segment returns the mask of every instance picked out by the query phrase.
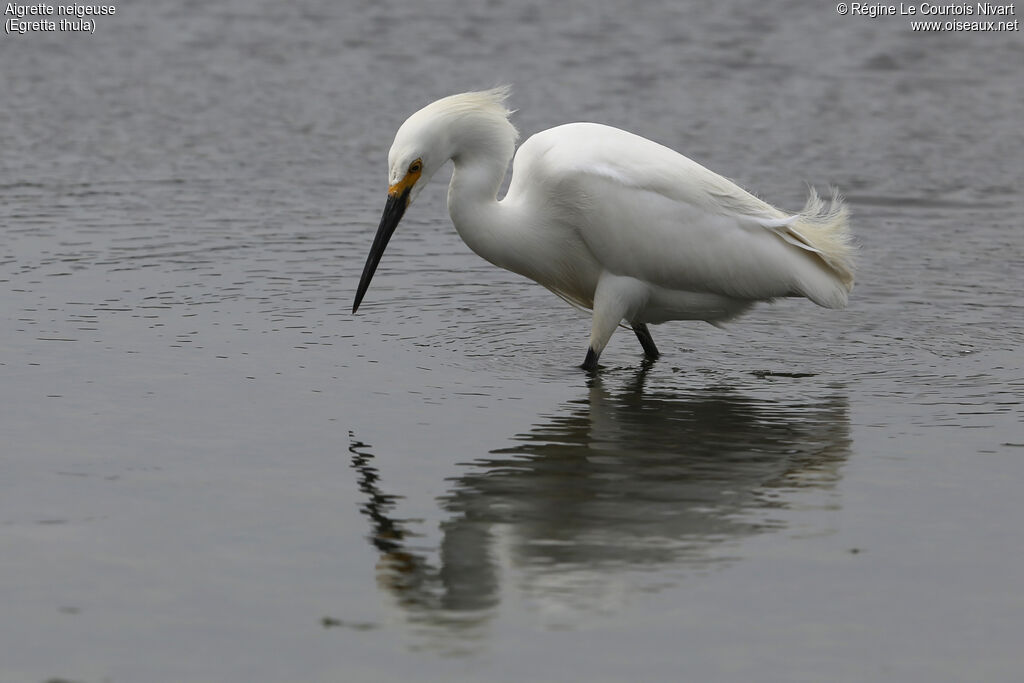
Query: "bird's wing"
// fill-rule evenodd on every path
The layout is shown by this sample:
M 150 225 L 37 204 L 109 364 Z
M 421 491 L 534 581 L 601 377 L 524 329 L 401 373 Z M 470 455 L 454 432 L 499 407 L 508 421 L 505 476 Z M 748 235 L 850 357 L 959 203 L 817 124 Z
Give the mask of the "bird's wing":
M 625 131 L 596 124 L 579 123 L 554 128 L 534 136 L 523 145 L 532 182 L 545 184 L 549 201 L 560 204 L 562 220 L 570 223 L 604 269 L 669 289 L 718 293 L 744 299 L 757 299 L 802 294 L 828 306 L 845 304 L 845 288 L 835 282 L 836 276 L 822 259 L 820 250 L 800 232 L 799 215 L 787 215 L 675 151 Z

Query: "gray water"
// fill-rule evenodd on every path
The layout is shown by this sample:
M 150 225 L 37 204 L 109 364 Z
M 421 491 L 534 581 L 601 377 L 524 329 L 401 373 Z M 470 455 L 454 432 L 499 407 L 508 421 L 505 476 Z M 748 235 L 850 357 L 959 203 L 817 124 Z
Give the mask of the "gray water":
M 1022 233 L 1024 43 L 1019 32 L 914 34 L 906 17 L 837 16 L 833 6 L 796 3 L 556 3 L 234 2 L 123 3 L 89 35 L 31 33 L 0 38 L 0 312 L 0 681 L 309 681 L 1018 681 L 1024 673 L 1024 496 Z M 589 321 L 535 284 L 489 266 L 461 244 L 446 216 L 442 181 L 425 190 L 398 230 L 358 316 L 349 308 L 385 197 L 386 153 L 395 130 L 410 112 L 443 95 L 510 81 L 523 135 L 571 120 L 595 120 L 627 128 L 673 147 L 782 207 L 799 208 L 809 183 L 846 192 L 861 250 L 859 280 L 847 311 L 827 311 L 794 299 L 760 307 L 724 330 L 682 321 L 651 328 L 664 356 L 650 365 L 629 333 L 614 336 L 595 379 L 576 369 L 586 349 Z

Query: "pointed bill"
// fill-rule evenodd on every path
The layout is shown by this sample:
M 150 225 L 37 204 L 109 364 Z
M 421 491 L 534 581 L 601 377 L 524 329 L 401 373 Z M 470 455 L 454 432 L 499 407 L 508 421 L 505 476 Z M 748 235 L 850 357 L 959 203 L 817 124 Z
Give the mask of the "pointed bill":
M 352 312 L 356 312 L 368 288 L 372 278 L 390 239 L 395 229 L 403 216 L 408 204 L 410 187 L 406 187 L 402 193 L 389 193 L 379 226 L 365 264 L 354 301 Z

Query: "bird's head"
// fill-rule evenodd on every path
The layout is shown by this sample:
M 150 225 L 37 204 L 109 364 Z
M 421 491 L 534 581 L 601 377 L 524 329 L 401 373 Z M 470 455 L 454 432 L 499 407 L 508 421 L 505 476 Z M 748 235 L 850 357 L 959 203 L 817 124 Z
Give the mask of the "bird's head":
M 434 174 L 447 162 L 469 149 L 487 148 L 500 158 L 509 159 L 518 133 L 508 121 L 509 111 L 503 106 L 509 89 L 501 86 L 492 90 L 455 95 L 436 101 L 411 115 L 398 130 L 388 156 L 388 195 L 382 216 L 358 286 L 352 313 L 358 309 L 388 242 L 405 212 Z
M 411 116 L 399 129 L 388 154 L 388 196 L 403 200 L 406 207 L 414 201 L 433 175 L 452 155 L 449 132 L 439 119 L 422 110 Z
M 408 119 L 398 131 L 388 156 L 388 192 L 383 214 L 362 274 L 353 306 L 353 314 L 357 310 L 368 287 L 378 264 L 391 237 L 408 207 L 428 183 L 431 177 L 451 156 L 444 148 L 446 136 L 435 130 L 431 120 L 418 112 Z

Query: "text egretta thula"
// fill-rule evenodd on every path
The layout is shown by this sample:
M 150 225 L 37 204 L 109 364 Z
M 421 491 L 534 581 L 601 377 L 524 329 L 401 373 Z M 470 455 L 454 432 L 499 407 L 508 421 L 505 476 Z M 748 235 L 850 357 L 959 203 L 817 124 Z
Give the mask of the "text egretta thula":
M 795 214 L 784 213 L 679 153 L 637 135 L 595 123 L 569 123 L 533 135 L 517 150 L 508 192 L 500 201 L 497 197 L 518 137 L 505 106 L 507 87 L 443 97 L 410 116 L 399 129 L 389 153 L 389 195 L 354 300 L 353 313 L 357 310 L 390 238 L 406 210 L 433 174 L 450 159 L 454 164 L 447 205 L 457 232 L 472 250 L 495 265 L 533 279 L 573 305 L 593 311 L 591 335 L 583 368 L 592 371 L 616 327 L 626 321 L 634 330 L 648 358 L 660 355 L 646 325 L 673 320 L 702 320 L 717 324 L 741 314 L 757 302 L 799 295 L 827 308 L 844 308 L 854 280 L 853 251 L 848 233 L 846 208 L 835 194 L 828 206 L 812 191 L 804 209 Z

